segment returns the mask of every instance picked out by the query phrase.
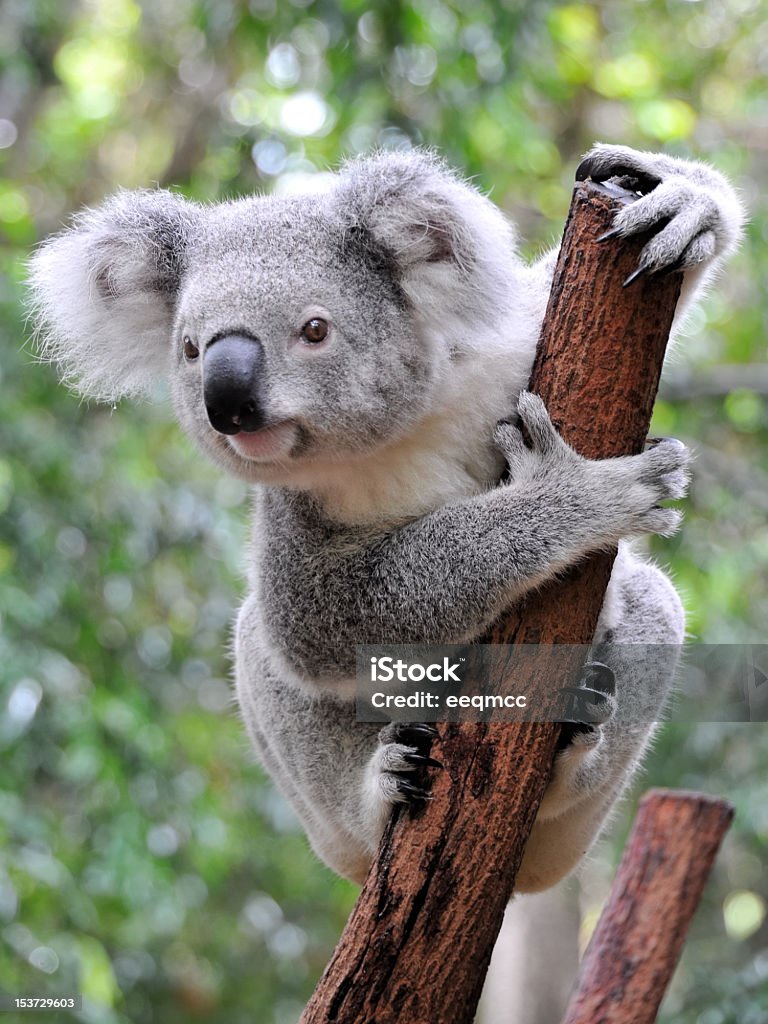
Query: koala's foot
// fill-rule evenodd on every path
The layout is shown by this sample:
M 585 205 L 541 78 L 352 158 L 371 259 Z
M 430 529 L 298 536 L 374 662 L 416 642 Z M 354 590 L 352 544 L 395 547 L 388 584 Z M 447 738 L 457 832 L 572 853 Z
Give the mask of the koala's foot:
M 625 281 L 625 286 L 642 273 L 675 270 L 686 270 L 708 262 L 730 250 L 738 239 L 744 214 L 733 191 L 723 177 L 704 164 L 652 153 L 638 152 L 627 147 L 601 145 L 595 147 L 585 156 L 576 173 L 577 181 L 589 178 L 598 181 L 613 180 L 624 187 L 642 194 L 641 198 L 620 210 L 615 216 L 613 229 L 601 237 L 628 236 L 649 231 L 656 232 L 642 250 L 637 270 Z
M 584 673 L 577 685 L 562 687 L 561 691 L 569 696 L 557 749 L 563 749 L 571 744 L 577 735 L 593 733 L 609 720 L 615 712 L 615 679 L 613 671 L 601 662 L 589 662 L 584 667 Z
M 379 746 L 373 758 L 374 779 L 382 799 L 389 804 L 424 801 L 430 796 L 426 768 L 443 768 L 442 764 L 430 756 L 431 744 L 440 735 L 433 725 L 425 723 L 390 723 L 379 732 Z
M 403 803 L 417 806 L 429 798 L 429 783 L 427 769 L 444 767 L 441 763 L 430 756 L 432 742 L 440 736 L 434 725 L 423 723 L 391 723 L 380 730 L 378 737 L 379 742 L 366 767 L 361 793 L 360 835 L 371 853 L 375 852 L 385 827 L 395 806 Z
M 563 722 L 551 779 L 544 796 L 538 816 L 542 821 L 558 817 L 605 784 L 606 778 L 605 750 L 606 742 L 604 727 L 612 718 L 616 710 L 614 673 L 607 666 L 598 662 L 585 664 L 583 677 L 576 686 L 564 686 L 562 691 L 570 696 L 565 718 Z

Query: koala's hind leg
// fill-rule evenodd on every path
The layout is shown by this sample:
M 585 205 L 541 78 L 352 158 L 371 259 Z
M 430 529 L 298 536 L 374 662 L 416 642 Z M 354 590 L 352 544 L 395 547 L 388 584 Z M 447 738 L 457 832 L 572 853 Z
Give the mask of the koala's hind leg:
M 533 828 L 518 877 L 518 891 L 536 891 L 549 887 L 572 870 L 596 838 L 610 810 L 638 766 L 654 732 L 675 671 L 684 634 L 684 613 L 678 596 L 667 577 L 655 567 L 640 560 L 623 544 L 617 559 L 595 639 L 594 657 L 611 668 L 616 682 L 615 706 L 605 721 L 572 731 L 569 743 L 557 754 L 552 777 Z

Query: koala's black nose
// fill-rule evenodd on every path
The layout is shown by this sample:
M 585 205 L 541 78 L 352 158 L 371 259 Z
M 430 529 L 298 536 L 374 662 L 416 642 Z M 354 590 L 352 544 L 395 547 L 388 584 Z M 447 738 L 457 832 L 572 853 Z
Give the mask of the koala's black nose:
M 264 355 L 261 343 L 254 338 L 232 334 L 215 339 L 206 349 L 203 365 L 204 398 L 210 423 L 220 433 L 231 435 L 244 431 L 255 431 L 264 425 L 265 420 L 259 397 L 259 384 L 263 369 Z

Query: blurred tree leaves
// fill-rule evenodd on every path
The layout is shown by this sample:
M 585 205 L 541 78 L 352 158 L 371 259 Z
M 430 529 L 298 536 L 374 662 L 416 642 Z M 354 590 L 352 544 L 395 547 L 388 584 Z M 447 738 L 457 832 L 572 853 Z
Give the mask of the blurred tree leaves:
M 605 4 L 514 0 L 383 2 L 184 0 L 9 0 L 0 26 L 0 299 L 1 305 L 0 520 L 0 989 L 14 993 L 83 991 L 83 1020 L 98 1022 L 292 1022 L 322 968 L 355 893 L 316 862 L 285 805 L 253 764 L 231 701 L 226 645 L 242 582 L 247 503 L 243 488 L 200 462 L 172 423 L 163 402 L 116 410 L 80 406 L 31 356 L 21 303 L 24 256 L 34 241 L 60 226 L 72 210 L 121 186 L 172 185 L 206 201 L 253 190 L 303 188 L 343 157 L 376 146 L 435 145 L 517 218 L 528 254 L 558 239 L 578 156 L 595 138 L 705 157 L 739 182 L 753 215 L 745 247 L 704 307 L 695 312 L 671 365 L 653 429 L 686 438 L 699 452 L 686 528 L 679 537 L 653 545 L 686 596 L 693 636 L 715 643 L 763 639 L 767 612 L 766 330 L 767 22 L 758 0 L 650 0 Z M 768 1014 L 765 726 L 690 725 L 669 727 L 653 753 L 649 782 L 700 787 L 732 797 L 740 812 L 669 1000 L 667 1019 L 687 1024 L 751 1024 Z M 615 863 L 626 823 L 596 861 Z M 724 368 L 745 368 L 738 389 L 727 395 Z

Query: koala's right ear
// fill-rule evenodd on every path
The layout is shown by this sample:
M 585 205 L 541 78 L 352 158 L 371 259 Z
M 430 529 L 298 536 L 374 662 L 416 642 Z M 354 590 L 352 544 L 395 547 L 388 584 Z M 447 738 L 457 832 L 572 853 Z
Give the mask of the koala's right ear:
M 31 301 L 41 356 L 57 365 L 64 381 L 84 395 L 107 401 L 145 392 L 154 379 L 166 375 L 175 302 L 189 241 L 204 214 L 200 207 L 171 192 L 159 190 L 118 193 L 97 209 L 84 211 L 74 218 L 72 227 L 43 243 L 30 260 Z

